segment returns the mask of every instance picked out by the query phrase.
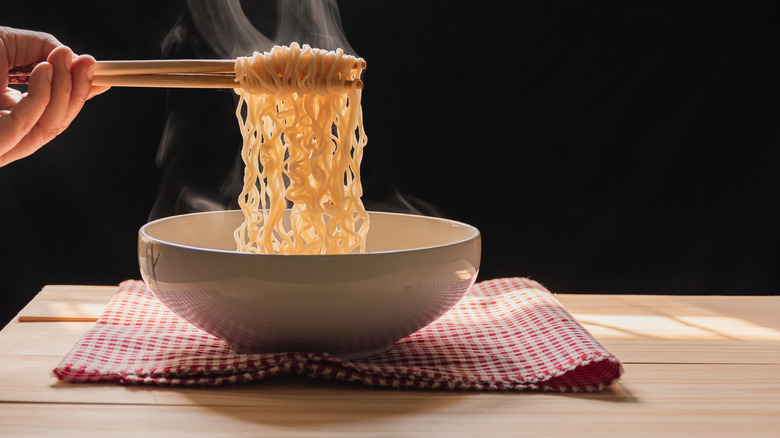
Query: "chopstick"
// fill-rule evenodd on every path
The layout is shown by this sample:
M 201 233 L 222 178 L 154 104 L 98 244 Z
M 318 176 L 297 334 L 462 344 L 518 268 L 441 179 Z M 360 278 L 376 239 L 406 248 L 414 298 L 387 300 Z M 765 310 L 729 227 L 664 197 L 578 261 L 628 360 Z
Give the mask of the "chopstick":
M 18 317 L 18 322 L 22 323 L 33 322 L 95 322 L 99 319 L 96 317 L 78 317 L 56 316 L 42 316 L 26 315 L 22 315 Z
M 132 60 L 110 61 L 97 61 L 95 68 L 95 75 L 128 75 L 151 74 L 194 73 L 234 73 L 236 59 L 215 60 L 195 59 L 183 60 Z
M 92 82 L 94 86 L 139 87 L 166 88 L 211 88 L 215 89 L 234 88 L 240 87 L 240 83 L 237 82 L 235 75 L 217 74 L 202 74 L 194 73 L 192 74 L 151 74 L 117 75 L 95 75 Z
M 96 61 L 95 74 L 104 76 L 111 75 L 165 74 L 198 73 L 234 73 L 236 60 L 232 59 L 215 60 L 199 59 L 170 59 L 166 60 L 131 60 L 109 61 Z M 361 59 L 352 68 L 362 70 L 366 68 L 366 62 Z
M 96 61 L 95 74 L 92 85 L 101 86 L 155 87 L 176 88 L 235 88 L 239 86 L 233 73 L 236 60 L 140 60 L 118 61 Z
M 99 86 L 187 88 L 235 88 L 240 87 L 234 74 L 235 60 L 213 60 L 192 59 L 188 60 L 138 60 L 116 61 L 97 61 L 92 85 Z M 27 84 L 30 73 L 36 64 L 10 69 L 8 73 L 8 83 L 13 84 Z M 345 81 L 345 88 L 362 88 L 362 81 L 357 79 L 353 81 Z M 362 60 L 354 65 L 356 69 L 364 69 L 366 63 Z

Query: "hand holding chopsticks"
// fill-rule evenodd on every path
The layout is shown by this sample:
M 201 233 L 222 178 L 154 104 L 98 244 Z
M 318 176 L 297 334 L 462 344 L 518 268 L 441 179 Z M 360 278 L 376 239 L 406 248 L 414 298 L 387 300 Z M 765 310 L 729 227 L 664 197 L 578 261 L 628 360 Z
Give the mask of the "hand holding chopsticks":
M 93 87 L 91 82 L 95 61 L 92 57 L 84 55 L 78 56 L 49 34 L 0 26 L 0 167 L 31 154 L 67 128 L 87 100 L 107 88 Z M 6 85 L 10 82 L 7 74 L 14 65 L 23 65 L 45 61 L 27 75 L 29 83 L 25 94 Z
M 149 60 L 127 61 L 100 61 L 96 62 L 93 86 L 149 87 L 178 88 L 236 88 L 240 86 L 234 72 L 235 60 Z M 9 83 L 25 84 L 32 66 L 26 66 L 9 71 Z M 358 88 L 362 88 L 362 82 L 357 78 L 354 85 Z M 344 86 L 348 88 L 353 86 L 353 81 L 346 81 Z

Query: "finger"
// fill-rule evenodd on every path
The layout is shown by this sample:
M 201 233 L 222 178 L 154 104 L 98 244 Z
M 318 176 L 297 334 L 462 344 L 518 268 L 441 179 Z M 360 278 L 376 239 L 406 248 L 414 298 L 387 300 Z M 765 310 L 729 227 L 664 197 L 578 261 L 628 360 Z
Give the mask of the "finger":
M 0 51 L 4 52 L 4 56 L 0 58 L 0 76 L 0 90 L 4 90 L 7 86 L 7 75 L 3 73 L 16 66 L 22 66 L 37 62 L 46 60 L 51 51 L 57 47 L 62 45 L 58 40 L 48 33 L 5 27 L 0 27 L 0 44 L 2 44 Z
M 9 51 L 9 61 L 13 61 L 12 66 L 22 66 L 41 61 L 46 60 L 51 52 L 62 45 L 57 39 L 48 33 L 28 30 L 14 29 L 13 38 L 13 43 L 15 50 L 12 57 Z
M 109 86 L 93 86 L 88 97 L 88 99 L 90 99 L 95 96 L 99 95 L 107 91 L 112 87 Z
M 44 112 L 50 99 L 53 68 L 50 64 L 44 62 L 35 67 L 30 76 L 27 95 L 20 101 L 9 114 L 0 117 L 0 130 L 3 134 L 0 138 L 0 166 L 32 153 L 36 149 L 30 150 L 18 151 L 16 147 L 34 127 Z
M 6 28 L 0 29 L 2 39 L 5 44 L 5 50 L 9 67 L 17 67 L 45 60 L 53 50 L 63 45 L 58 40 L 51 35 L 45 32 L 37 32 L 33 30 Z
M 47 62 L 53 66 L 53 77 L 51 85 L 51 95 L 48 105 L 35 126 L 20 143 L 31 142 L 39 147 L 52 139 L 65 129 L 64 123 L 70 100 L 72 88 L 71 72 L 72 54 L 69 48 L 63 46 L 56 49 L 50 54 Z
M 2 93 L 0 93 L 0 110 L 10 110 L 21 100 L 22 96 L 21 92 L 19 90 L 8 88 Z
M 70 99 L 63 123 L 63 129 L 69 125 L 82 108 L 85 102 L 89 97 L 92 90 L 91 82 L 94 74 L 95 60 L 91 56 L 85 55 L 74 58 L 71 67 L 72 88 L 71 89 Z

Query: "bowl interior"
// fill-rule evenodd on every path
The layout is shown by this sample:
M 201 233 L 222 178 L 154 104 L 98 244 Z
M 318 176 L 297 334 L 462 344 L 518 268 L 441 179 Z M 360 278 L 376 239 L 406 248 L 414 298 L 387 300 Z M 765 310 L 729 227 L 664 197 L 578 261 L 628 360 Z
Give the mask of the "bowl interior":
M 451 244 L 474 238 L 479 235 L 478 230 L 470 225 L 445 219 L 422 216 L 377 212 L 370 212 L 370 226 L 366 241 L 366 249 L 368 253 L 410 250 L 434 247 Z M 210 250 L 234 252 L 236 247 L 232 232 L 243 222 L 243 215 L 239 210 L 197 213 L 162 219 L 145 225 L 141 232 L 153 240 L 169 244 Z M 284 215 L 289 227 L 289 209 Z

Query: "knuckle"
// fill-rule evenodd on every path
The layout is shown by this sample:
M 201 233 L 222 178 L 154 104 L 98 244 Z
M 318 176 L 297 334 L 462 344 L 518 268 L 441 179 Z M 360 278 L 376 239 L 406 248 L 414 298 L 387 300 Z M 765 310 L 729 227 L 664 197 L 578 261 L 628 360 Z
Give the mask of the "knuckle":
M 13 124 L 17 126 L 18 131 L 25 135 L 27 134 L 35 127 L 37 120 L 32 119 L 24 117 L 20 117 L 17 112 L 11 111 L 8 116 L 12 119 Z
M 88 94 L 79 93 L 71 98 L 70 106 L 79 109 L 86 103 L 88 96 Z
M 62 129 L 58 128 L 50 128 L 43 133 L 43 143 L 47 143 L 53 139 L 62 132 Z

